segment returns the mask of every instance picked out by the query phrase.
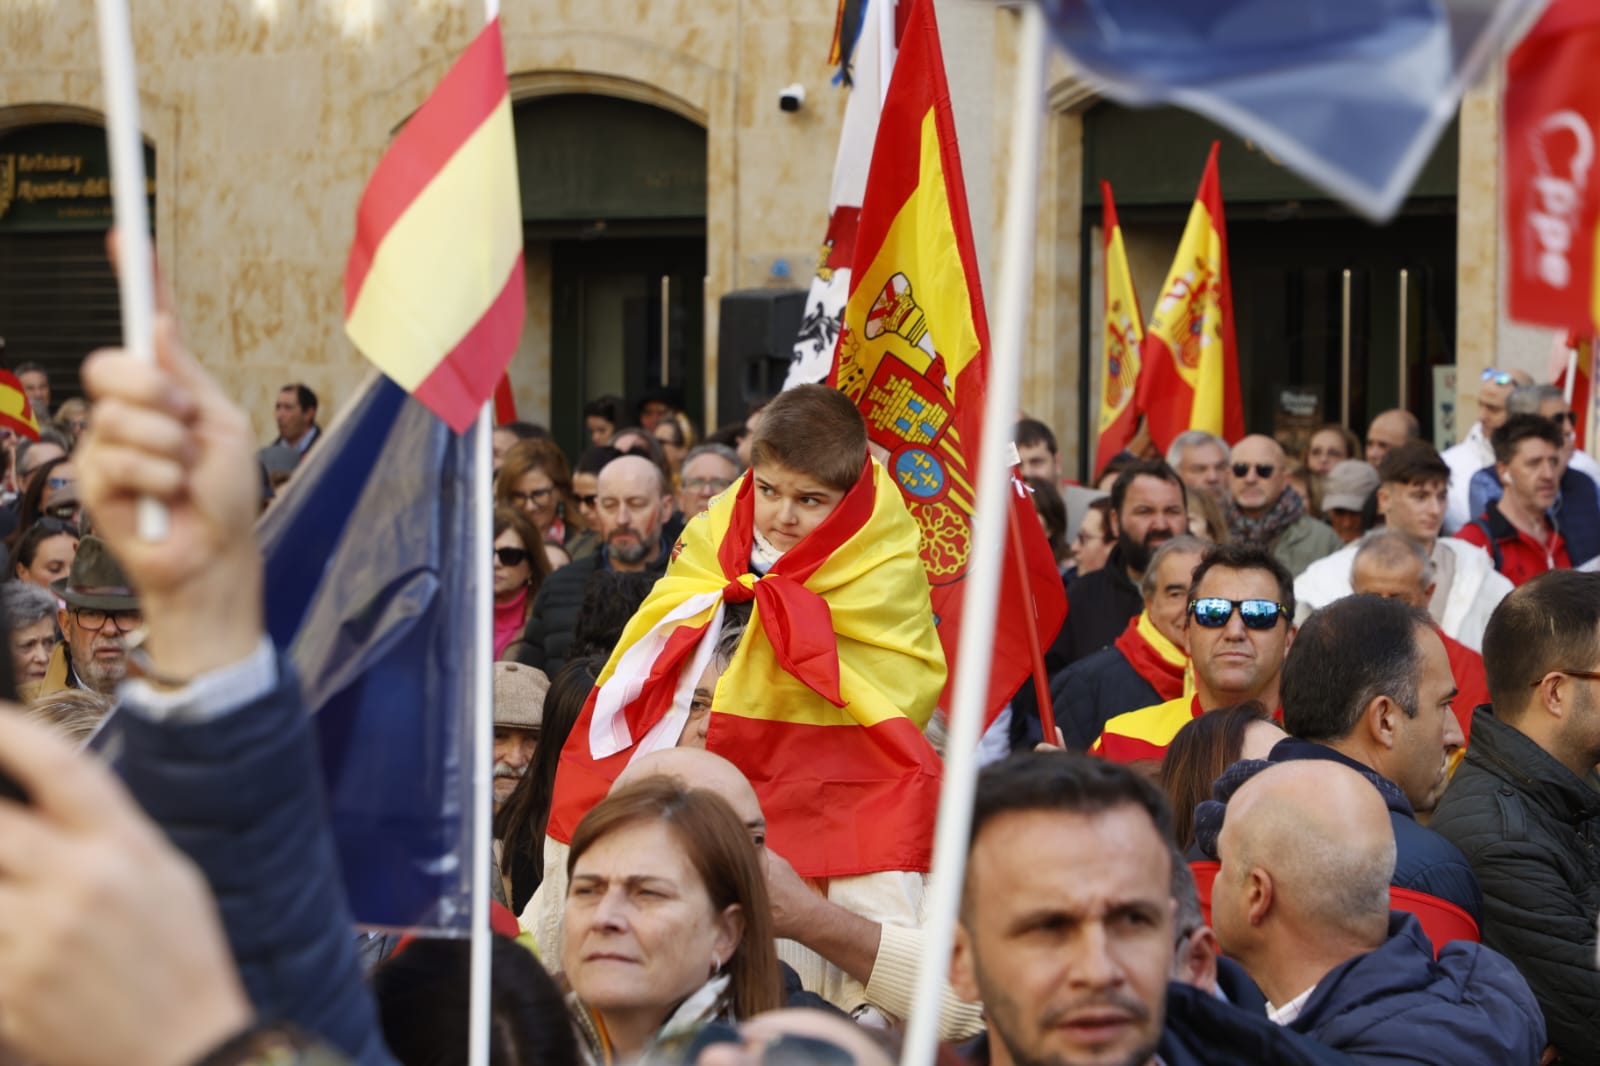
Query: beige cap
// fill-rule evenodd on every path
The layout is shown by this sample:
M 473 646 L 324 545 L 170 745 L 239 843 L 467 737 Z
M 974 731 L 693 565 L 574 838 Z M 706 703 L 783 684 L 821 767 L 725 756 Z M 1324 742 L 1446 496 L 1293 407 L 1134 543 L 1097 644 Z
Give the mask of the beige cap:
M 1326 475 L 1323 482 L 1322 507 L 1325 512 L 1334 509 L 1356 512 L 1362 511 L 1369 496 L 1379 487 L 1380 479 L 1376 470 L 1364 461 L 1351 459 L 1338 462 Z
M 520 663 L 503 661 L 494 663 L 494 724 L 525 729 L 538 729 L 542 722 L 543 705 L 550 682 L 543 671 Z

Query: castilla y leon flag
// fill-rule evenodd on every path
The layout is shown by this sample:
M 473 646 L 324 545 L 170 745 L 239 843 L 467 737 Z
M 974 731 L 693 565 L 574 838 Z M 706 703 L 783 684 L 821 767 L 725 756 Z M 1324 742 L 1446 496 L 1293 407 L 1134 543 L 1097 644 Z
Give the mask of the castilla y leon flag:
M 1153 310 L 1141 348 L 1142 368 L 1135 402 L 1146 417 L 1153 444 L 1164 453 L 1178 434 L 1190 429 L 1207 430 L 1233 443 L 1244 435 L 1225 224 L 1218 172 L 1219 143 L 1214 141 L 1177 254 Z
M 39 427 L 23 386 L 15 374 L 7 370 L 0 370 L 0 426 L 11 430 L 20 436 L 35 441 L 39 440 Z
M 1600 275 L 1594 263 L 1600 238 L 1600 195 L 1595 195 L 1597 152 L 1600 147 L 1600 86 L 1593 73 L 1600 60 L 1600 7 L 1591 0 L 1555 0 L 1507 60 L 1503 113 L 1506 232 L 1510 235 L 1509 313 L 1516 320 L 1591 333 L 1600 327 Z
M 346 332 L 366 357 L 458 432 L 463 431 L 494 392 L 514 353 L 524 317 L 522 226 L 512 119 L 498 18 L 489 22 L 391 143 L 363 193 L 345 277 Z
M 1125 447 L 1136 431 L 1139 410 L 1135 402 L 1135 389 L 1140 371 L 1140 347 L 1144 335 L 1140 311 L 1110 183 L 1102 180 L 1103 210 L 1104 275 L 1105 281 L 1102 367 L 1103 380 L 1094 468 L 1098 472 Z
M 866 420 L 870 439 L 887 453 L 886 464 L 921 532 L 923 561 L 947 662 L 955 664 L 972 533 L 977 451 L 981 440 L 989 341 L 951 107 L 932 0 L 914 0 L 884 103 L 864 196 L 842 329 L 829 382 L 855 401 Z M 1067 611 L 1060 580 L 1025 488 L 1010 494 L 1011 516 L 1022 536 L 1022 559 L 1009 545 L 987 704 L 989 717 L 998 713 L 1031 670 L 1027 627 L 1035 627 L 1043 647 L 1053 640 Z M 1029 607 L 1020 575 L 1031 589 L 1033 608 Z M 941 704 L 948 709 L 953 679 Z

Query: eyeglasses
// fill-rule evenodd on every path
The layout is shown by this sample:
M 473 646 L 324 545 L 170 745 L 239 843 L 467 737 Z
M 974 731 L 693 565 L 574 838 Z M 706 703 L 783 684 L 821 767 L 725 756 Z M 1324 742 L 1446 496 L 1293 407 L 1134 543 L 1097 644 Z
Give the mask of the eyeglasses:
M 1570 411 L 1558 411 L 1550 416 L 1551 420 L 1559 425 L 1564 424 L 1570 426 L 1576 426 L 1576 416 L 1574 412 Z
M 1515 379 L 1511 373 L 1492 368 L 1488 368 L 1481 372 L 1480 378 L 1481 382 L 1490 382 L 1503 386 L 1513 384 Z
M 499 564 L 509 568 L 521 565 L 528 559 L 528 553 L 525 549 L 512 547 L 494 548 L 494 555 Z
M 36 520 L 35 525 L 49 535 L 55 535 L 66 534 L 77 538 L 81 535 L 78 526 L 71 522 L 62 520 L 61 518 L 46 516 Z
M 1218 597 L 1207 597 L 1189 601 L 1188 611 L 1196 623 L 1205 628 L 1221 628 L 1227 625 L 1236 608 L 1246 628 L 1257 630 L 1268 630 L 1273 628 L 1282 616 L 1287 615 L 1287 608 L 1282 604 L 1266 599 L 1249 599 L 1237 601 Z
M 683 489 L 693 492 L 709 490 L 714 494 L 725 490 L 733 484 L 732 480 L 717 478 L 692 478 L 682 481 Z
M 1551 673 L 1557 673 L 1579 679 L 1600 681 L 1600 672 L 1570 670 L 1555 668 L 1532 683 L 1531 687 L 1537 687 L 1543 683 L 1544 677 Z
M 598 494 L 589 494 L 585 495 L 577 495 L 575 498 L 579 505 L 586 507 L 594 507 L 598 499 Z
M 525 506 L 530 502 L 543 503 L 556 491 L 553 486 L 542 489 L 535 489 L 528 493 L 518 492 L 512 492 L 508 494 L 508 498 L 511 503 L 520 507 Z
M 112 621 L 118 633 L 129 633 L 142 626 L 142 613 L 138 610 L 109 611 L 95 608 L 74 608 L 73 613 L 79 626 L 86 630 L 98 632 L 106 626 L 108 620 Z
M 1276 469 L 1275 464 L 1256 463 L 1253 467 L 1256 474 L 1259 478 L 1270 478 Z M 1235 477 L 1242 478 L 1246 477 L 1251 469 L 1251 464 L 1243 463 L 1233 463 L 1230 469 Z

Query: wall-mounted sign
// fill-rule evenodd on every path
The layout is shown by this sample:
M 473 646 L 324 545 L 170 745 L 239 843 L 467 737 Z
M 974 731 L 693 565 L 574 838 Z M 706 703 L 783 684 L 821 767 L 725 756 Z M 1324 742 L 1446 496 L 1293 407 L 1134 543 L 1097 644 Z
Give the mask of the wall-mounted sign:
M 1284 386 L 1279 389 L 1274 412 L 1274 436 L 1291 458 L 1304 454 L 1315 431 L 1322 423 L 1322 389 L 1320 385 Z
M 1441 451 L 1457 443 L 1457 367 L 1453 365 L 1439 365 L 1431 368 L 1433 376 L 1433 412 L 1434 446 Z
M 75 123 L 52 123 L 23 127 L 0 134 L 0 232 L 105 229 L 113 219 L 112 194 L 104 131 L 99 127 Z M 154 215 L 154 152 L 146 146 L 145 161 L 152 219 Z

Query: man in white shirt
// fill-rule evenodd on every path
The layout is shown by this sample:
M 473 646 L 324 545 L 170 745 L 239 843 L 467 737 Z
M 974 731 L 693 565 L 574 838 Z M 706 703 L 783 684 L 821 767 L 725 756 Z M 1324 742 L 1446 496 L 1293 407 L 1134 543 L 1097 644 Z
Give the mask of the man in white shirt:
M 1504 423 L 1508 414 L 1506 403 L 1515 387 L 1534 384 L 1531 377 L 1522 370 L 1506 371 L 1490 368 L 1483 371 L 1477 399 L 1478 419 L 1469 430 L 1465 439 L 1443 452 L 1441 456 L 1450 469 L 1449 495 L 1443 530 L 1446 535 L 1453 534 L 1472 519 L 1469 503 L 1469 489 L 1472 476 L 1485 466 L 1492 465 L 1495 460 L 1489 438 L 1492 431 Z

